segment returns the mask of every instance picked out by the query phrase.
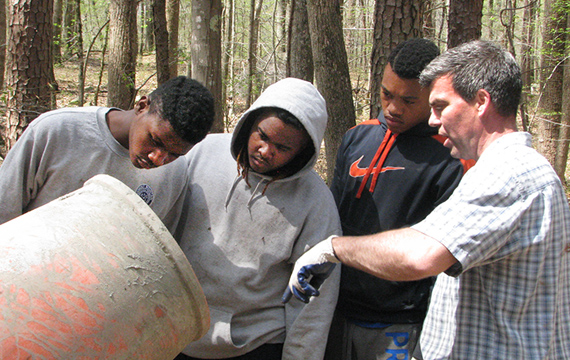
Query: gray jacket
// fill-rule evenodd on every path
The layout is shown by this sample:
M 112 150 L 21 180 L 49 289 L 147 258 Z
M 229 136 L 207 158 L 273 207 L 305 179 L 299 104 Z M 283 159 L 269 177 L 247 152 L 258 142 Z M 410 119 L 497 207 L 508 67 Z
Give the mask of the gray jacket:
M 283 359 L 322 359 L 328 333 L 338 294 L 339 269 L 321 287 L 321 296 L 306 305 L 295 299 L 283 306 L 281 297 L 287 285 L 295 260 L 310 247 L 331 235 L 340 233 L 340 226 L 335 204 L 329 189 L 313 168 L 315 164 L 327 121 L 325 101 L 313 85 L 302 80 L 288 78 L 269 87 L 240 119 L 233 134 L 212 134 L 190 151 L 187 157 L 189 164 L 189 192 L 184 205 L 185 218 L 181 219 L 182 228 L 177 237 L 204 290 L 211 311 L 211 328 L 204 338 L 189 345 L 183 352 L 189 356 L 205 358 L 223 358 L 239 356 L 267 343 L 284 343 Z M 249 135 L 248 115 L 259 107 L 279 107 L 287 110 L 297 117 L 309 133 L 317 152 L 304 167 L 291 176 L 271 182 L 271 178 L 249 171 L 247 181 L 237 172 L 236 145 L 242 137 Z

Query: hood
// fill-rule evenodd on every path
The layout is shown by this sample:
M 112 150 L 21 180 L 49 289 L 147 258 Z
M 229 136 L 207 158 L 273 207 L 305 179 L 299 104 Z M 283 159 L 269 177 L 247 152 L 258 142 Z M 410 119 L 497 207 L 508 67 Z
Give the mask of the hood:
M 251 122 L 247 122 L 249 115 L 255 110 L 266 107 L 274 107 L 283 109 L 288 111 L 296 117 L 302 124 L 308 133 L 315 148 L 315 153 L 306 165 L 295 174 L 288 178 L 296 177 L 300 174 L 313 168 L 316 163 L 323 138 L 328 119 L 326 104 L 325 100 L 313 84 L 304 80 L 293 78 L 286 78 L 271 85 L 266 89 L 246 112 L 242 116 L 239 120 L 233 133 L 231 145 L 231 152 L 233 157 L 237 160 L 238 151 L 237 144 L 243 144 L 249 136 L 251 126 Z

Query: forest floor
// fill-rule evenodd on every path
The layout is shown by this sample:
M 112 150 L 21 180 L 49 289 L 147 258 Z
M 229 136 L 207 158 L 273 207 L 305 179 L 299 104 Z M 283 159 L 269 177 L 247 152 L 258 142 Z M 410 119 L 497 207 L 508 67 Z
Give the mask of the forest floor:
M 79 66 L 77 61 L 70 60 L 54 66 L 54 71 L 58 86 L 58 92 L 56 96 L 57 108 L 78 106 L 78 88 L 77 90 Z M 100 72 L 100 53 L 91 53 L 87 66 L 85 85 L 85 97 L 84 106 L 106 106 L 107 86 L 106 88 L 107 76 L 106 71 Z M 141 96 L 149 93 L 156 88 L 156 82 L 154 54 L 148 54 L 139 57 L 136 76 L 137 86 L 137 98 Z M 228 127 L 231 129 L 245 109 L 243 103 L 236 99 L 232 103 L 233 108 L 228 120 Z M 326 165 L 323 146 L 316 166 L 316 170 L 326 181 Z M 3 131 L 3 127 L 5 123 L 5 108 L 0 105 L 0 131 Z M 570 185 L 570 160 L 566 172 L 566 183 Z M 0 143 L 0 154 L 6 154 L 4 144 Z M 570 186 L 566 186 L 566 193 L 570 202 Z M 0 166 L 3 159 L 0 155 Z M 99 79 L 101 75 L 101 85 L 99 85 Z M 183 73 L 185 72 L 182 68 L 179 72 Z M 359 88 L 362 84 L 356 84 Z M 357 119 L 359 121 L 365 119 Z

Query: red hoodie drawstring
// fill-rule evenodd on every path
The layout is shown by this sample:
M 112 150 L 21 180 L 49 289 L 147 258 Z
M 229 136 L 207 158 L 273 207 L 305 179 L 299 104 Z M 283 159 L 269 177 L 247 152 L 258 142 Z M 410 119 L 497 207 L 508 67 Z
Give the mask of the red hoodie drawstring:
M 393 134 L 391 130 L 387 129 L 385 136 L 368 168 L 357 193 L 356 198 L 360 198 L 364 188 L 372 171 L 374 170 L 374 174 L 371 183 L 369 191 L 372 193 L 374 190 L 377 180 L 377 178 L 381 170 L 387 156 L 398 134 Z

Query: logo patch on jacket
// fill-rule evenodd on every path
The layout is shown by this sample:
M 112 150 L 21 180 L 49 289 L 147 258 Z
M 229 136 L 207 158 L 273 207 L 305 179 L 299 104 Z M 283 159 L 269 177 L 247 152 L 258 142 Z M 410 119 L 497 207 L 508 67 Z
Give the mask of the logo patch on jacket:
M 141 197 L 146 204 L 151 205 L 151 204 L 153 200 L 153 191 L 152 189 L 149 185 L 143 184 L 136 189 L 136 193 Z
M 359 159 L 352 163 L 351 167 L 350 168 L 350 176 L 356 178 L 365 176 L 368 169 L 368 167 L 363 168 L 359 167 L 359 164 L 361 160 L 362 160 L 364 156 L 361 156 Z M 387 167 L 382 167 L 380 172 L 392 171 L 399 170 L 404 170 L 405 168 L 404 167 L 400 167 L 386 166 Z

